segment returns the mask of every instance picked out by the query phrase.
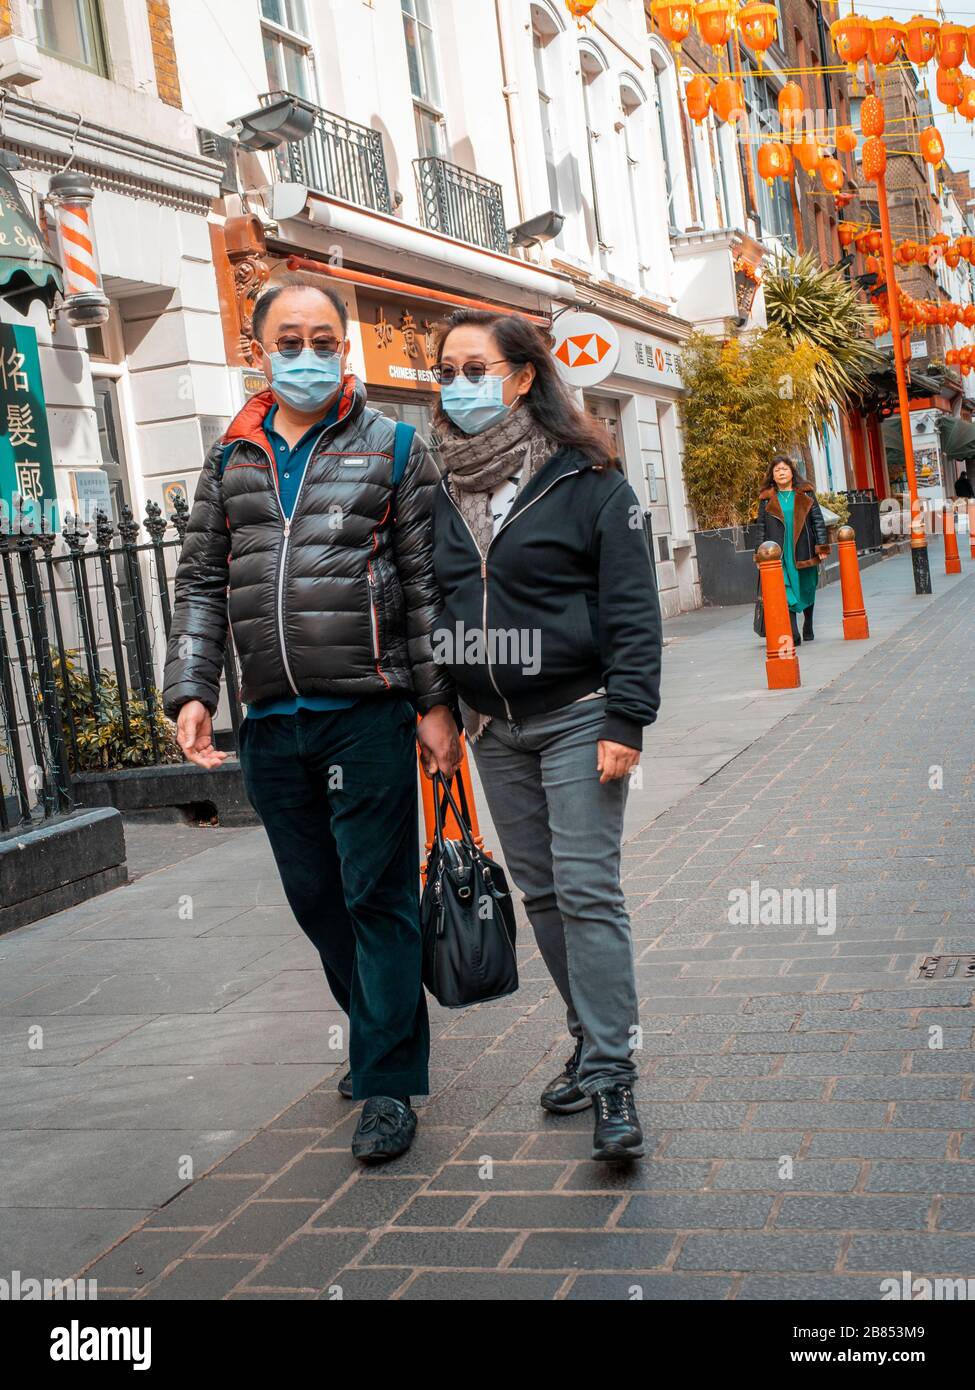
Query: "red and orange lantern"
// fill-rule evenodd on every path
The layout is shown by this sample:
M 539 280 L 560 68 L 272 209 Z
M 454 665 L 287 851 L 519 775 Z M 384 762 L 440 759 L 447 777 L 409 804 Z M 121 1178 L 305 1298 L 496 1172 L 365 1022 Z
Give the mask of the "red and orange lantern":
M 856 133 L 850 125 L 842 125 L 836 128 L 835 137 L 835 142 L 837 150 L 842 153 L 850 153 L 856 150 L 858 141 Z
M 922 157 L 928 164 L 937 167 L 943 162 L 945 155 L 945 146 L 943 138 L 937 128 L 932 125 L 925 128 L 920 134 L 920 146 Z
M 800 127 L 804 110 L 804 95 L 801 87 L 796 81 L 788 81 L 778 94 L 778 111 L 782 130 L 786 132 L 794 132 Z
M 700 0 L 695 9 L 695 18 L 702 41 L 707 45 L 715 49 L 722 49 L 730 41 L 734 26 L 734 7 L 731 0 Z
M 936 74 L 936 91 L 938 99 L 942 104 L 950 109 L 957 107 L 962 97 L 962 74 L 958 68 L 943 68 L 939 67 Z
M 693 6 L 690 0 L 652 0 L 651 14 L 660 32 L 676 51 L 690 33 L 693 12 Z
M 940 26 L 937 48 L 937 62 L 940 69 L 958 68 L 965 60 L 968 32 L 967 27 L 956 23 L 942 22 Z
M 883 136 L 885 129 L 885 115 L 883 103 L 876 95 L 871 94 L 864 98 L 861 105 L 861 129 L 864 135 L 870 137 Z
M 736 123 L 745 112 L 745 100 L 743 90 L 739 83 L 730 77 L 725 77 L 716 84 L 710 94 L 710 105 L 718 119 L 725 123 Z
M 910 61 L 920 68 L 926 66 L 937 53 L 940 26 L 938 22 L 921 16 L 914 16 L 905 26 L 905 34 L 904 49 Z
M 759 146 L 757 161 L 759 175 L 770 185 L 775 178 L 788 178 L 787 170 L 791 170 L 791 158 L 788 150 L 782 142 L 776 141 L 770 141 Z
M 853 242 L 857 234 L 857 229 L 856 224 L 848 222 L 839 222 L 837 229 L 838 238 L 842 248 L 848 248 Z
M 763 0 L 753 0 L 741 9 L 738 16 L 738 25 L 742 40 L 749 49 L 757 55 L 760 67 L 762 57 L 777 37 L 778 12 L 776 6 Z
M 815 139 L 804 139 L 793 143 L 793 154 L 795 159 L 809 175 L 813 174 L 819 167 L 823 158 L 823 152 L 821 147 Z
M 878 182 L 884 177 L 886 170 L 887 155 L 886 146 L 882 138 L 878 136 L 870 136 L 864 142 L 862 150 L 862 166 L 864 178 L 872 182 Z
M 571 15 L 578 20 L 586 19 L 599 0 L 566 0 L 566 7 Z
M 840 59 L 852 69 L 867 56 L 872 35 L 870 21 L 854 14 L 832 22 L 830 28 L 833 45 Z
M 877 67 L 885 67 L 895 62 L 901 52 L 905 37 L 904 27 L 888 16 L 872 21 L 868 44 L 867 55 Z
M 967 42 L 967 51 L 968 63 L 975 68 L 975 24 L 968 29 Z
M 688 113 L 695 122 L 700 125 L 706 120 L 710 108 L 711 92 L 711 84 L 703 74 L 696 74 L 690 78 L 685 87 L 685 95 Z
M 961 99 L 956 109 L 966 120 L 971 121 L 975 120 L 975 79 L 967 76 L 962 77 L 962 94 Z
M 832 157 L 823 157 L 819 166 L 820 179 L 827 191 L 834 194 L 842 189 L 845 179 L 843 168 L 839 161 Z

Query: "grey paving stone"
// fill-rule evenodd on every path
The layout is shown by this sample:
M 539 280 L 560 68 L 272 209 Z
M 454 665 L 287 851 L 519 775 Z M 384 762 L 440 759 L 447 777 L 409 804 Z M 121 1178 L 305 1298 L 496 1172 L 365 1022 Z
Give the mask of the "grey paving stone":
M 892 1125 L 896 1128 L 931 1128 L 970 1129 L 975 1125 L 975 1100 L 929 1103 L 898 1102 L 895 1107 Z
M 966 1161 L 941 1163 L 909 1162 L 900 1163 L 880 1161 L 872 1163 L 865 1188 L 869 1192 L 900 1192 L 907 1193 L 921 1191 L 932 1194 L 941 1193 L 975 1193 L 975 1164 Z
M 514 1267 L 525 1268 L 597 1271 L 614 1269 L 647 1270 L 658 1268 L 665 1263 L 674 1243 L 674 1237 L 669 1234 L 622 1232 L 583 1232 L 534 1233 L 529 1235 L 514 1261 Z
M 702 1158 L 777 1159 L 786 1154 L 796 1155 L 804 1136 L 802 1131 L 744 1131 L 737 1133 L 726 1131 L 687 1131 L 672 1135 L 667 1144 L 666 1159 L 687 1158 Z
M 149 1297 L 153 1300 L 197 1301 L 224 1299 L 255 1267 L 255 1261 L 251 1259 L 215 1258 L 182 1260 L 175 1268 L 150 1290 Z
M 794 1162 L 791 1171 L 781 1166 L 777 1158 L 765 1160 L 738 1160 L 723 1162 L 713 1180 L 714 1189 L 827 1192 L 850 1192 L 855 1187 L 860 1173 L 860 1165 L 856 1163 L 833 1163 L 802 1159 Z
M 926 1229 L 930 1200 L 926 1197 L 834 1197 L 786 1196 L 773 1223 L 778 1231 L 786 1229 L 851 1231 L 864 1230 L 898 1231 Z
M 975 1233 L 975 1195 L 967 1197 L 946 1197 L 941 1200 L 937 1221 L 938 1230 Z
M 620 1204 L 619 1199 L 613 1196 L 544 1195 L 537 1194 L 530 1197 L 503 1196 L 491 1197 L 476 1210 L 469 1224 L 471 1228 L 506 1228 L 521 1230 L 536 1228 L 555 1229 L 603 1229 Z
M 477 1199 L 469 1195 L 459 1196 L 430 1196 L 422 1195 L 414 1198 L 406 1208 L 397 1215 L 394 1222 L 395 1226 L 416 1227 L 449 1228 L 458 1225 L 474 1207 Z
M 733 1281 L 725 1277 L 715 1276 L 702 1277 L 674 1275 L 593 1275 L 579 1274 L 573 1281 L 565 1297 L 569 1301 L 720 1301 L 726 1299 L 733 1287 Z
M 315 1216 L 311 1229 L 342 1228 L 371 1229 L 382 1226 L 393 1220 L 396 1214 L 419 1190 L 423 1184 L 423 1179 L 389 1177 L 366 1182 L 358 1180 Z
M 826 1273 L 834 1269 L 841 1247 L 840 1238 L 815 1235 L 692 1235 L 687 1236 L 674 1267 L 679 1270 L 693 1269 L 715 1271 L 814 1271 Z
M 400 1298 L 407 1301 L 432 1301 L 443 1300 L 469 1302 L 490 1301 L 553 1301 L 565 1281 L 564 1275 L 541 1275 L 505 1270 L 489 1273 L 460 1271 L 447 1273 L 421 1272 L 405 1288 Z
M 404 1270 L 347 1268 L 338 1272 L 327 1289 L 317 1297 L 325 1301 L 384 1301 L 395 1299 L 410 1277 L 410 1272 Z
M 736 1296 L 740 1301 L 782 1301 L 801 1304 L 817 1301 L 877 1301 L 883 1298 L 879 1280 L 875 1277 L 855 1277 L 810 1275 L 802 1278 L 772 1277 L 749 1275 L 744 1280 Z
M 709 1193 L 690 1195 L 669 1193 L 665 1195 L 633 1195 L 616 1223 L 619 1230 L 628 1228 L 688 1230 L 703 1229 L 721 1229 L 740 1230 L 765 1227 L 774 1202 L 772 1196 L 747 1196 Z
M 846 1267 L 851 1270 L 886 1272 L 906 1270 L 927 1275 L 960 1274 L 967 1278 L 975 1277 L 975 1235 L 961 1236 L 930 1234 L 896 1234 L 898 1235 L 853 1236 L 846 1257 Z
M 299 1153 L 308 1148 L 314 1141 L 314 1136 L 300 1133 L 279 1133 L 274 1130 L 266 1130 L 242 1146 L 217 1166 L 214 1172 L 222 1176 L 235 1175 L 240 1176 L 252 1174 L 268 1176 L 277 1172 Z
M 143 1230 L 131 1236 L 115 1249 L 96 1261 L 86 1272 L 86 1278 L 95 1279 L 99 1285 L 116 1288 L 138 1289 L 156 1279 L 169 1264 L 183 1256 L 191 1245 L 200 1239 L 200 1232 Z
M 354 1160 L 347 1151 L 308 1153 L 299 1158 L 285 1171 L 263 1190 L 262 1196 L 269 1199 L 304 1199 L 324 1202 L 336 1192 L 355 1172 Z
M 317 1206 L 313 1201 L 295 1202 L 265 1201 L 250 1201 L 240 1213 L 201 1245 L 197 1253 L 201 1255 L 263 1255 L 276 1248 L 305 1225 L 315 1213 Z
M 442 1168 L 430 1185 L 430 1191 L 463 1191 L 481 1196 L 500 1191 L 552 1191 L 568 1171 L 568 1164 L 556 1162 L 516 1163 L 495 1162 L 491 1169 L 470 1163 L 463 1164 L 451 1163 Z M 485 1148 L 485 1154 L 490 1152 L 489 1143 Z
M 712 1165 L 706 1163 L 656 1161 L 646 1159 L 627 1165 L 612 1165 L 596 1162 L 580 1162 L 572 1171 L 563 1189 L 567 1191 L 593 1191 L 622 1189 L 636 1191 L 657 1191 L 699 1190 L 707 1180 Z
M 833 1157 L 894 1158 L 910 1159 L 919 1158 L 945 1158 L 949 1134 L 945 1131 L 850 1131 L 818 1132 L 812 1134 L 807 1154 L 810 1158 Z
M 439 1231 L 395 1230 L 382 1235 L 361 1257 L 359 1263 L 365 1265 L 391 1265 L 415 1268 L 497 1268 L 515 1238 L 514 1233 L 463 1230 Z
M 885 1124 L 888 1106 L 880 1102 L 864 1102 L 860 1103 L 831 1101 L 820 1103 L 762 1103 L 757 1105 L 749 1121 L 751 1126 L 758 1129 L 787 1128 L 879 1128 Z
M 252 1195 L 265 1179 L 261 1177 L 232 1177 L 208 1176 L 187 1187 L 152 1215 L 147 1224 L 153 1228 L 178 1228 L 189 1227 L 209 1229 L 220 1223 Z

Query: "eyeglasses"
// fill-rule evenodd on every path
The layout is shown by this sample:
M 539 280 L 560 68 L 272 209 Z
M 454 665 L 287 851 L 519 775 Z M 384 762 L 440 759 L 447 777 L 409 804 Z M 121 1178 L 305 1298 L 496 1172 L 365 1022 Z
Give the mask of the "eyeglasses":
M 507 359 L 499 359 L 493 362 L 485 363 L 473 361 L 467 363 L 460 369 L 467 380 L 473 384 L 481 382 L 487 373 L 487 367 L 494 365 L 500 365 L 506 363 Z M 458 369 L 449 364 L 437 364 L 431 370 L 434 378 L 440 385 L 450 385 L 457 379 Z
M 335 337 L 319 336 L 307 341 L 302 336 L 288 334 L 272 341 L 271 346 L 284 358 L 293 359 L 299 356 L 307 344 L 320 359 L 340 354 L 343 345 Z

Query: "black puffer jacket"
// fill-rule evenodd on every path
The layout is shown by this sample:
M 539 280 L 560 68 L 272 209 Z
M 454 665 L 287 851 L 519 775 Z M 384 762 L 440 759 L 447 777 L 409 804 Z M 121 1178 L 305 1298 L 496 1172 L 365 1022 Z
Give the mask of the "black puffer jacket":
M 440 605 L 433 573 L 430 510 L 439 470 L 423 442 L 415 438 L 403 480 L 392 495 L 394 422 L 366 405 L 364 387 L 353 377 L 346 378 L 337 424 L 325 430 L 314 446 L 290 522 L 286 522 L 278 499 L 276 471 L 262 430 L 273 400 L 270 390 L 250 400 L 205 460 L 176 577 L 176 599 L 165 674 L 164 707 L 173 718 L 184 703 L 197 698 L 213 711 L 217 705 L 229 614 L 242 671 L 242 699 L 248 703 L 297 694 L 363 696 L 394 690 L 411 694 L 421 712 L 455 698 L 450 676 L 433 662 L 431 633 Z

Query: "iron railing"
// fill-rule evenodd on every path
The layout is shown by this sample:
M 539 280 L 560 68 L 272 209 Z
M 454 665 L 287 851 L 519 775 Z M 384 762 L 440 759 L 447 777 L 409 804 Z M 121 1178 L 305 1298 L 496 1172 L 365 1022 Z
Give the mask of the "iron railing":
M 18 520 L 0 538 L 0 833 L 68 812 L 75 804 L 73 785 L 76 775 L 115 768 L 117 754 L 125 766 L 151 766 L 180 760 L 172 725 L 162 713 L 160 687 L 172 617 L 175 568 L 189 522 L 188 504 L 180 498 L 169 521 L 151 501 L 142 527 L 125 506 L 117 526 L 101 511 L 90 528 L 69 514 L 59 534 Z M 221 707 L 235 742 L 242 718 L 236 654 L 228 632 Z
M 303 140 L 290 142 L 276 153 L 279 172 L 284 179 L 380 212 L 391 213 L 392 207 L 382 134 L 377 130 L 360 125 L 334 113 L 318 108 L 313 132 Z M 261 105 L 268 106 L 292 94 L 276 91 L 260 96 Z
M 439 157 L 431 156 L 414 161 L 421 209 L 426 227 L 468 243 L 503 253 L 510 251 L 505 221 L 501 186 Z

